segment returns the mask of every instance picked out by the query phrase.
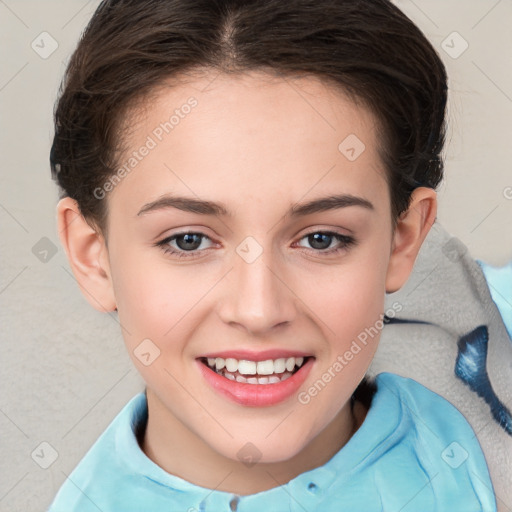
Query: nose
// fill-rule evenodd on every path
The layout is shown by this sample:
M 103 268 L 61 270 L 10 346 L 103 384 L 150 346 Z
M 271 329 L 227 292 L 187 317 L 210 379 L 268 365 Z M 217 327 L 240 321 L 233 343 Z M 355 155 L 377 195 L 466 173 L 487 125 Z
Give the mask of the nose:
M 224 297 L 221 301 L 218 309 L 220 318 L 228 325 L 242 329 L 254 336 L 265 336 L 271 334 L 274 329 L 291 323 L 296 315 L 296 308 L 294 302 L 294 295 L 282 269 L 282 265 L 278 265 L 272 260 L 270 250 L 263 252 L 255 261 L 247 262 L 236 253 L 234 257 L 234 267 L 226 278 Z

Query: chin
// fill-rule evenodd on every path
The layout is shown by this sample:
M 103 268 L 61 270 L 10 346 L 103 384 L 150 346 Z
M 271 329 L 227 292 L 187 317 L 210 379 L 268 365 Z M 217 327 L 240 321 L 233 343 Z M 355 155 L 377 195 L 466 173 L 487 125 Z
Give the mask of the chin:
M 283 444 L 282 439 L 277 439 L 273 442 L 269 442 L 268 439 L 263 438 L 259 441 L 256 436 L 252 437 L 253 441 L 248 441 L 252 438 L 249 436 L 244 440 L 239 440 L 231 442 L 229 447 L 222 447 L 229 450 L 219 450 L 220 454 L 236 462 L 241 462 L 250 467 L 254 464 L 267 464 L 282 463 L 288 461 L 298 455 L 306 446 L 304 442 L 291 443 L 289 438 L 287 443 Z M 231 451 L 234 445 L 236 451 Z

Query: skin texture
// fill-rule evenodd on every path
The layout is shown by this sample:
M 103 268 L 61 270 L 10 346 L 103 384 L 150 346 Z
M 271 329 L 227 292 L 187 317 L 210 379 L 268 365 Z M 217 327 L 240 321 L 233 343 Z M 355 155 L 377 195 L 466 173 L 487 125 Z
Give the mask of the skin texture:
M 410 209 L 401 216 L 393 230 L 389 191 L 377 149 L 379 135 L 374 115 L 315 78 L 275 78 L 259 73 L 233 76 L 213 73 L 161 90 L 129 118 L 125 162 L 163 120 L 193 96 L 198 104 L 125 176 L 108 197 L 108 242 L 83 219 L 73 199 L 60 200 L 57 210 L 60 237 L 79 285 L 92 306 L 103 312 L 117 308 L 126 347 L 147 385 L 149 417 L 142 450 L 166 471 L 202 486 L 246 495 L 279 486 L 301 473 L 327 462 L 350 438 L 365 418 L 366 411 L 360 403 L 351 411 L 349 399 L 368 368 L 378 344 L 377 335 L 307 404 L 300 403 L 295 396 L 269 407 L 244 407 L 215 392 L 200 374 L 196 359 L 209 352 L 233 349 L 263 350 L 277 348 L 303 351 L 315 357 L 313 368 L 300 391 L 307 390 L 349 347 L 358 334 L 376 323 L 384 311 L 384 293 L 398 290 L 408 278 L 419 248 L 436 216 L 436 193 L 423 187 L 415 190 Z M 136 215 L 147 204 L 168 193 L 223 203 L 233 216 L 213 216 L 167 208 Z M 355 205 L 293 218 L 285 214 L 291 206 L 334 194 L 349 194 L 371 202 L 373 209 Z M 176 233 L 204 233 L 200 246 L 184 258 L 166 253 L 154 244 Z M 351 133 L 365 143 L 365 150 L 352 162 L 337 147 Z M 159 348 L 161 354 L 146 367 L 133 352 L 145 338 Z M 235 250 L 246 237 L 253 237 L 263 253 L 249 264 Z M 353 237 L 355 243 L 345 247 L 335 236 L 315 246 L 308 235 L 325 231 Z M 237 454 L 250 441 L 261 453 L 257 464 L 247 467 Z M 177 251 L 186 252 L 183 238 L 166 244 Z M 340 252 L 325 255 L 325 251 L 339 246 Z

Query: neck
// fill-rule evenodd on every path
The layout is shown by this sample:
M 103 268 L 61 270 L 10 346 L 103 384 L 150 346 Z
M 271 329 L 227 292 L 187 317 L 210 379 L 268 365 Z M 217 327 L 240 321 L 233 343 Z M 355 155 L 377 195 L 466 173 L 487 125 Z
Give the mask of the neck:
M 251 466 L 224 456 L 216 451 L 170 413 L 152 392 L 148 388 L 148 422 L 140 447 L 150 459 L 167 472 L 201 487 L 243 495 L 253 494 L 283 485 L 302 473 L 323 465 L 343 447 L 363 422 L 367 412 L 366 406 L 356 401 L 353 408 L 349 400 L 327 427 L 297 454 L 288 460 L 268 463 L 260 462 Z

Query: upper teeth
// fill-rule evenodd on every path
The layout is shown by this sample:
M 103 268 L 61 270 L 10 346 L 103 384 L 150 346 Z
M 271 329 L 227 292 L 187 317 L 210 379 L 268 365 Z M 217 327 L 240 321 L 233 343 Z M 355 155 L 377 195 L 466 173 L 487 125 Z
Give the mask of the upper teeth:
M 273 360 L 258 361 L 258 362 L 247 360 L 239 360 L 232 358 L 208 358 L 208 365 L 217 370 L 224 368 L 229 372 L 238 372 L 244 375 L 252 375 L 256 374 L 263 375 L 271 375 L 275 373 L 282 373 L 286 371 L 292 372 L 296 364 L 299 368 L 304 362 L 304 357 L 292 357 Z

